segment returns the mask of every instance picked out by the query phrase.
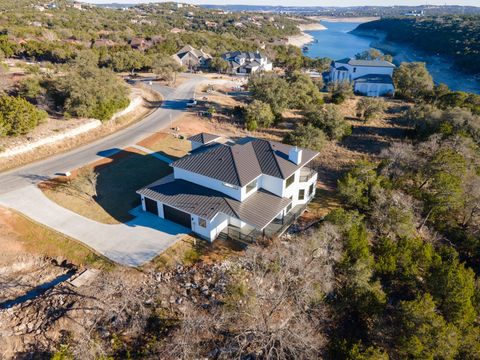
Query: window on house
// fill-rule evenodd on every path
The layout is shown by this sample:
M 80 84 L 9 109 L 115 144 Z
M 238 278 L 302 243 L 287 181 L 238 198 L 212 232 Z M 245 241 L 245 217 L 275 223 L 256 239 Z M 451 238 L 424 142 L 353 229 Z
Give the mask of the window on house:
M 312 183 L 309 188 L 309 196 L 311 196 L 313 194 L 314 186 Z
M 200 227 L 205 228 L 206 228 L 206 220 L 202 218 L 198 218 L 198 222 Z
M 286 188 L 287 188 L 292 184 L 293 184 L 295 178 L 295 174 L 291 175 L 288 179 L 287 177 L 286 184 Z
M 353 69 L 354 74 L 355 73 L 356 73 L 357 68 L 355 66 Z
M 246 186 L 246 193 L 248 193 L 254 189 L 255 189 L 257 185 L 257 181 L 255 180 L 253 181 Z
M 300 200 L 304 200 L 305 196 L 305 191 L 306 190 L 303 189 L 299 190 L 299 192 L 298 199 Z

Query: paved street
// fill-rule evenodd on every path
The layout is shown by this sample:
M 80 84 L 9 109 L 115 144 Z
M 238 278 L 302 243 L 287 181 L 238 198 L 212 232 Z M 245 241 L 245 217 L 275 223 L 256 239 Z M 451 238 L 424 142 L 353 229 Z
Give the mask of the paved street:
M 66 172 L 110 155 L 121 149 L 137 142 L 155 132 L 169 127 L 171 120 L 175 120 L 186 108 L 186 104 L 194 95 L 196 87 L 207 79 L 200 77 L 193 77 L 175 89 L 171 89 L 156 85 L 152 87 L 163 94 L 165 100 L 160 108 L 156 110 L 140 122 L 134 124 L 125 129 L 91 143 L 64 153 L 57 155 L 11 171 L 0 174 L 0 195 L 41 181 L 54 176 L 57 173 Z

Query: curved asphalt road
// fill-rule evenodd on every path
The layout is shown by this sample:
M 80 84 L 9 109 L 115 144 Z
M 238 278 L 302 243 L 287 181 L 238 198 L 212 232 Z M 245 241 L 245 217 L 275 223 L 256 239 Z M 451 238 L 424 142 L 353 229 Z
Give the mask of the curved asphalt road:
M 135 143 L 155 132 L 170 126 L 170 121 L 176 119 L 186 108 L 187 102 L 194 97 L 196 87 L 207 79 L 202 77 L 193 77 L 174 89 L 152 84 L 153 89 L 161 93 L 165 97 L 162 106 L 142 120 L 124 129 L 91 143 L 28 165 L 0 174 L 0 194 L 16 190 L 52 177 L 58 173 L 63 173 L 113 154 L 119 150 Z

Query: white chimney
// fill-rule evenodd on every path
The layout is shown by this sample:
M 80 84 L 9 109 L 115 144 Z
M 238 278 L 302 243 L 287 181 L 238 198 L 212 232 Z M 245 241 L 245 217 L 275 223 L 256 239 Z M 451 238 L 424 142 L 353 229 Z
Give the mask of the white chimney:
M 298 165 L 302 162 L 302 150 L 295 146 L 296 147 L 292 147 L 289 152 L 289 160 Z

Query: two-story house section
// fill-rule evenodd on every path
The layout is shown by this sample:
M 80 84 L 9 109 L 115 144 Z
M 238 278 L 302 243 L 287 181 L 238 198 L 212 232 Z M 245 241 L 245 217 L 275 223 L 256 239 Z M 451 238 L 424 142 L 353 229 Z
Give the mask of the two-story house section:
M 143 210 L 183 225 L 205 239 L 212 241 L 224 230 L 233 228 L 245 233 L 254 231 L 261 234 L 273 223 L 283 222 L 290 214 L 305 206 L 313 197 L 316 189 L 317 173 L 308 166 L 319 153 L 307 149 L 303 149 L 271 141 L 247 137 L 235 142 L 231 141 L 222 141 L 213 135 L 205 134 L 192 136 L 192 153 L 172 163 L 174 173 L 137 191 L 141 198 Z M 204 146 L 197 146 L 203 139 L 209 140 Z
M 369 96 L 385 96 L 394 94 L 393 73 L 395 65 L 387 61 L 381 60 L 358 60 L 348 58 L 334 61 L 332 61 L 330 69 L 330 81 L 335 82 L 341 82 L 345 81 L 352 82 L 354 87 L 354 91 L 359 94 Z
M 229 66 L 228 71 L 233 74 L 247 74 L 254 73 L 258 71 L 271 71 L 273 67 L 272 63 L 268 61 L 268 58 L 263 54 L 258 51 L 254 52 L 247 52 L 236 51 L 232 52 L 227 52 L 222 55 L 222 59 L 228 62 Z

